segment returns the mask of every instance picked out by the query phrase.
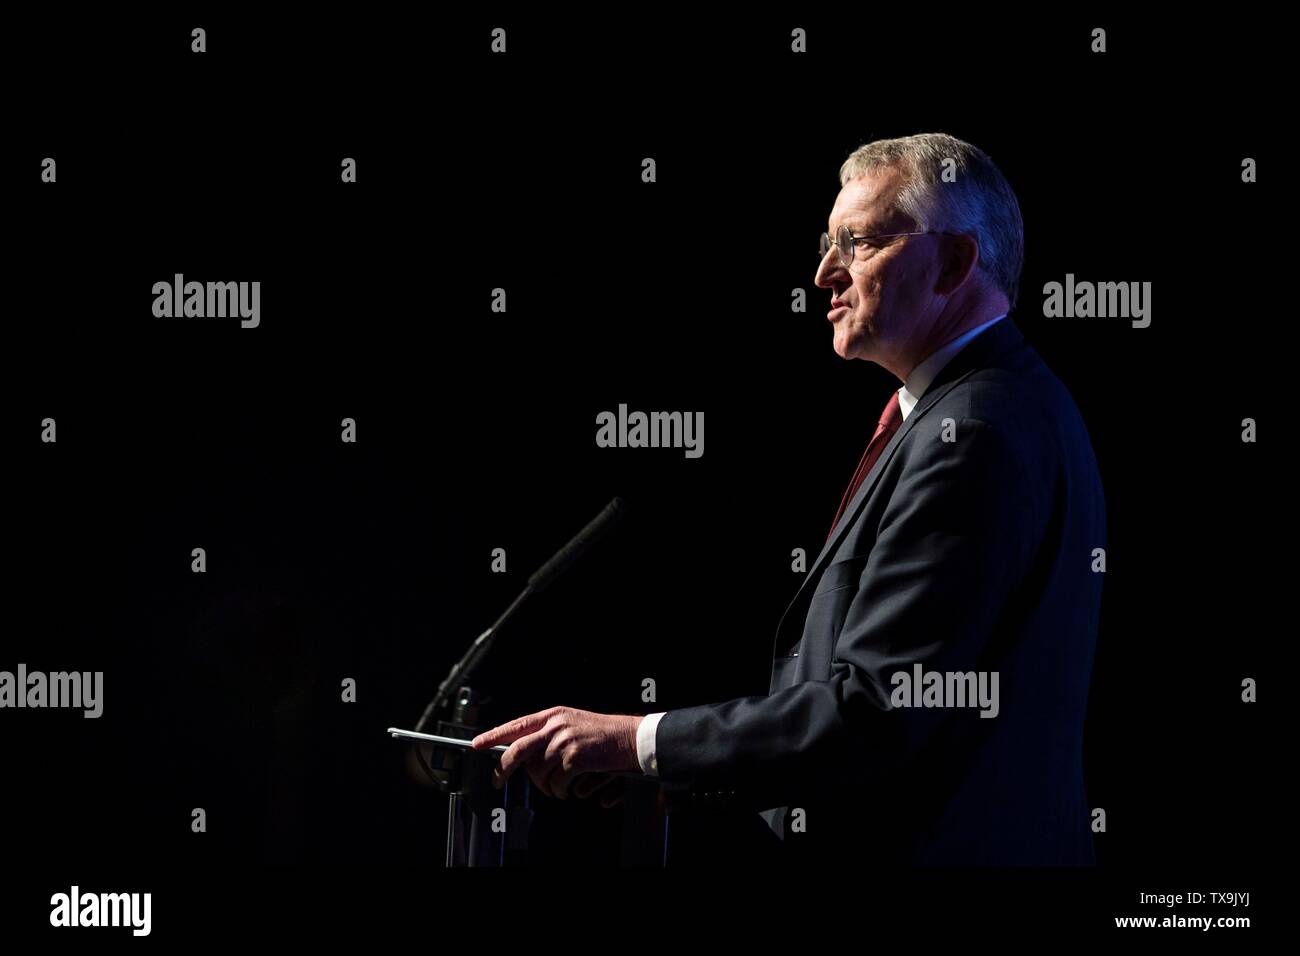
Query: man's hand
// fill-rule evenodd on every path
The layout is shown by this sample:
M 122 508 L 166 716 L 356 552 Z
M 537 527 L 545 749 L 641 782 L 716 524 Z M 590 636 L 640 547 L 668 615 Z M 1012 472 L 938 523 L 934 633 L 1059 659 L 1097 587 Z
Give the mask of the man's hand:
M 579 774 L 574 780 L 568 792 L 578 799 L 586 799 L 590 797 L 597 797 L 601 806 L 608 809 L 623 804 L 626 779 L 603 772 Z
M 475 737 L 471 744 L 477 750 L 501 744 L 510 744 L 509 749 L 501 755 L 500 766 L 493 774 L 493 784 L 499 789 L 519 766 L 525 766 L 536 788 L 546 795 L 566 800 L 572 780 L 581 774 L 615 771 L 640 771 L 636 748 L 636 730 L 644 716 L 600 714 L 566 707 L 553 707 L 502 724 Z

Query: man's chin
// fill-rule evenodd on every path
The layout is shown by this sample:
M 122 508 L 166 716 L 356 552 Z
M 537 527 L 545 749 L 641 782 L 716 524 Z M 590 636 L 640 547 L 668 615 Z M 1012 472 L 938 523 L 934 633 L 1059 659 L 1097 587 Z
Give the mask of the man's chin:
M 837 355 L 844 359 L 849 360 L 857 357 L 862 344 L 857 337 L 850 335 L 842 335 L 837 332 L 833 340 L 833 348 Z

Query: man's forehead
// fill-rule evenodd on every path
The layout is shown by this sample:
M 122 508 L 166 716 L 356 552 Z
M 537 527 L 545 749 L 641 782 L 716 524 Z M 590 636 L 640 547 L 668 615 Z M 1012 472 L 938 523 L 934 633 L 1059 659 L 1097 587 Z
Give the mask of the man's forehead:
M 897 185 L 891 170 L 882 170 L 880 174 L 873 174 L 855 178 L 844 185 L 837 197 L 828 222 L 830 229 L 836 229 L 841 225 L 848 225 L 852 228 L 859 228 L 869 223 L 876 223 L 888 218 Z

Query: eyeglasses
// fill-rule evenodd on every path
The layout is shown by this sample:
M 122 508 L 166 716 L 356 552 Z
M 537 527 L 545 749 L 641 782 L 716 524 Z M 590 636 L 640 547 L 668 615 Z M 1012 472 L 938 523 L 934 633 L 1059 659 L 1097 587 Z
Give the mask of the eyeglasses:
M 887 234 L 854 236 L 847 225 L 842 225 L 837 231 L 834 243 L 827 232 L 821 233 L 819 259 L 824 259 L 833 247 L 838 250 L 840 266 L 847 268 L 852 264 L 857 243 L 866 240 L 888 239 L 908 236 L 934 234 L 947 234 L 940 231 L 934 230 Z

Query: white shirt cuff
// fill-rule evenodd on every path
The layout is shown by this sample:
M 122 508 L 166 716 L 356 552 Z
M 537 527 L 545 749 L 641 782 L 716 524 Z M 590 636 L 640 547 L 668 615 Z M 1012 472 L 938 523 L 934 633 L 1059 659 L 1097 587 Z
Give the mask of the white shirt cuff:
M 636 734 L 636 745 L 638 762 L 643 773 L 653 776 L 658 776 L 656 746 L 657 728 L 659 721 L 666 711 L 646 715 L 639 725 Z

